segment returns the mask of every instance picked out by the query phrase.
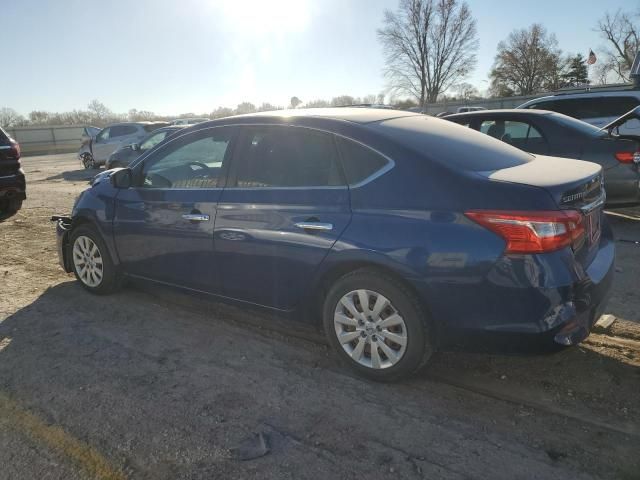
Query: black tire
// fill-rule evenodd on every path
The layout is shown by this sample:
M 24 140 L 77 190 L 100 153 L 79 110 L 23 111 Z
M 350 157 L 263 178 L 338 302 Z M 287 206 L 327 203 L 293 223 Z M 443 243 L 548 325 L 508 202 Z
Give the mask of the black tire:
M 83 167 L 86 169 L 98 169 L 100 165 L 97 165 L 93 156 L 89 153 L 85 153 L 82 155 L 82 159 Z
M 414 293 L 399 281 L 386 273 L 372 269 L 360 269 L 345 275 L 337 280 L 326 295 L 323 307 L 323 324 L 329 342 L 344 362 L 359 374 L 372 380 L 389 382 L 400 380 L 416 373 L 424 367 L 435 350 L 436 343 L 430 318 Z M 334 321 L 334 315 L 339 303 L 344 296 L 356 290 L 367 290 L 379 293 L 390 301 L 394 310 L 401 316 L 404 322 L 402 330 L 406 329 L 406 345 L 404 353 L 396 363 L 386 367 L 377 369 L 358 363 L 346 352 L 338 338 Z M 372 340 L 376 341 L 375 331 Z
M 95 228 L 89 225 L 80 225 L 72 230 L 69 240 L 69 252 L 71 266 L 76 278 L 82 287 L 94 294 L 108 294 L 117 290 L 120 286 L 120 276 L 110 256 L 109 252 L 105 243 Z M 97 285 L 90 285 L 82 278 L 75 260 L 74 259 L 74 248 L 77 240 L 81 237 L 86 237 L 92 241 L 98 249 L 99 255 L 102 261 L 102 274 L 101 279 Z

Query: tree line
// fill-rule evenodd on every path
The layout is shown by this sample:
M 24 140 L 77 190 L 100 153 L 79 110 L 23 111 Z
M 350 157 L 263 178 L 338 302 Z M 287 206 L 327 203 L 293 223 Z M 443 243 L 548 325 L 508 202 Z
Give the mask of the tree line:
M 102 127 L 111 123 L 132 121 L 169 121 L 179 118 L 197 117 L 214 119 L 237 115 L 291 108 L 306 108 L 335 107 L 366 104 L 384 103 L 385 93 L 368 95 L 361 97 L 346 95 L 336 96 L 329 100 L 319 99 L 304 102 L 296 96 L 292 97 L 288 106 L 279 106 L 268 103 L 256 104 L 249 102 L 243 102 L 232 108 L 220 106 L 209 113 L 195 113 L 191 112 L 170 116 L 157 114 L 146 110 L 131 109 L 126 113 L 115 113 L 100 101 L 96 99 L 92 100 L 84 110 L 75 110 L 67 112 L 50 112 L 39 110 L 32 111 L 26 117 L 11 108 L 5 107 L 0 108 L 0 126 L 5 128 L 29 126 L 66 125 L 91 125 Z M 413 102 L 390 97 L 390 102 L 401 108 L 405 108 L 417 105 Z

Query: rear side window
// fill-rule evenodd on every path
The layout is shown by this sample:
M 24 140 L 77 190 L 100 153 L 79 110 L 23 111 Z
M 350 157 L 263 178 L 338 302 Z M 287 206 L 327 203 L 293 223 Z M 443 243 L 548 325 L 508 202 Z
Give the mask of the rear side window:
M 119 125 L 111 127 L 110 138 L 131 135 L 137 133 L 137 128 L 132 125 Z
M 609 96 L 605 97 L 591 97 L 567 99 L 559 99 L 541 102 L 530 106 L 529 108 L 548 110 L 564 114 L 577 119 L 585 119 L 603 117 L 618 117 L 629 111 L 639 105 L 640 101 L 635 97 L 631 96 Z
M 337 153 L 332 135 L 304 128 L 275 126 L 261 126 L 259 127 L 244 127 L 238 146 L 238 154 L 234 162 L 236 166 L 236 186 L 240 188 L 299 187 L 315 187 L 338 186 L 343 184 L 337 160 Z
M 338 144 L 342 157 L 342 162 L 346 178 L 349 185 L 357 184 L 369 178 L 382 170 L 389 164 L 388 160 L 369 148 L 356 142 L 341 137 L 337 137 Z

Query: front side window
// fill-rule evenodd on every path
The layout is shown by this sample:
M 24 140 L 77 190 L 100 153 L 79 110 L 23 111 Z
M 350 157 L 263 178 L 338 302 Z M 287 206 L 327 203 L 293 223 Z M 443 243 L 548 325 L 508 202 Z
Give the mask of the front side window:
M 346 139 L 342 137 L 338 137 L 337 141 L 341 153 L 343 166 L 348 183 L 351 185 L 357 184 L 371 177 L 383 169 L 389 164 L 388 160 L 368 147 L 351 140 Z
M 538 130 L 529 123 L 505 120 L 486 120 L 481 123 L 480 130 L 481 132 L 501 140 L 507 139 L 522 140 L 529 138 L 539 138 L 541 135 Z
M 337 158 L 333 135 L 304 128 L 281 126 L 261 126 L 259 127 L 245 127 L 239 141 L 237 157 L 234 161 L 236 172 L 235 186 L 239 188 L 306 187 L 315 187 L 338 186 L 343 184 Z
M 216 188 L 220 185 L 222 168 L 231 139 L 232 134 L 230 128 L 215 128 L 192 133 L 169 143 L 144 161 L 141 186 L 145 188 L 167 188 L 180 189 L 203 188 Z
M 111 128 L 105 128 L 97 135 L 96 140 L 98 142 L 103 142 L 107 141 L 110 137 L 110 134 Z
M 149 150 L 166 138 L 166 137 L 169 132 L 163 131 L 155 134 L 148 138 L 140 144 L 140 150 L 144 151 Z

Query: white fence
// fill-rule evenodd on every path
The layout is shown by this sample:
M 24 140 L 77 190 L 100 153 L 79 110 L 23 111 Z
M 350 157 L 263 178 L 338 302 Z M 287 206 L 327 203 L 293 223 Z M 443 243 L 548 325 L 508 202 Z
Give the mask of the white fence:
M 18 127 L 5 129 L 15 140 L 19 142 L 21 149 L 22 155 L 40 155 L 58 153 L 67 153 L 79 150 L 81 143 L 81 138 L 84 126 L 53 126 L 31 127 Z

